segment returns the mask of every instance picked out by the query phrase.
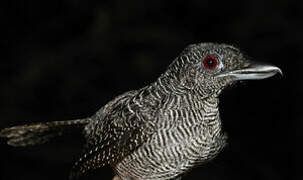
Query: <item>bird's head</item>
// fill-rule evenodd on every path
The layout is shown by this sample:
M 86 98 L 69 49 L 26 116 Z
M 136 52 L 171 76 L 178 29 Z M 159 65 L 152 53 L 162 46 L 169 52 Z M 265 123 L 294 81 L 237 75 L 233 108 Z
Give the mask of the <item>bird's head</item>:
M 195 92 L 204 97 L 213 96 L 218 96 L 225 87 L 237 81 L 241 80 L 264 79 L 272 76 L 278 73 L 282 73 L 278 67 L 262 63 L 257 63 L 250 60 L 242 54 L 240 50 L 230 45 L 210 43 L 202 43 L 200 44 L 189 45 L 171 65 L 170 65 L 166 74 L 170 76 L 174 85 L 174 88 L 182 92 L 190 90 Z

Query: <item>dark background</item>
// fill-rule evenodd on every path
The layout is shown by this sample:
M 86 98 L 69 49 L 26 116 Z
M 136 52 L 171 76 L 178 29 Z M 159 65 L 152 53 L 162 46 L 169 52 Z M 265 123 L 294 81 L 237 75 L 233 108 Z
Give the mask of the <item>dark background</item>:
M 140 88 L 155 80 L 166 68 L 169 64 L 188 44 L 202 42 L 223 42 L 238 46 L 248 54 L 258 60 L 274 64 L 283 69 L 284 75 L 260 81 L 250 81 L 226 90 L 221 97 L 221 114 L 225 129 L 229 135 L 229 146 L 212 162 L 193 170 L 185 179 L 229 180 L 244 179 L 250 180 L 257 179 L 303 179 L 301 147 L 303 134 L 303 122 L 299 104 L 302 85 L 303 35 L 303 0 L 297 0 L 262 0 L 230 1 L 190 0 L 183 2 L 157 0 L 145 1 L 140 0 L 126 1 L 34 0 L 29 1 L 17 1 L 1 2 L 1 34 L 2 56 L 0 60 L 0 128 L 27 123 L 52 121 L 79 118 L 91 115 L 112 98 L 128 90 Z M 57 139 L 49 144 L 27 148 L 15 148 L 7 146 L 4 140 L 0 139 L 0 180 L 43 179 L 67 179 L 72 164 L 79 157 L 84 139 L 79 134 Z M 83 179 L 112 179 L 113 173 L 109 167 L 103 167 Z

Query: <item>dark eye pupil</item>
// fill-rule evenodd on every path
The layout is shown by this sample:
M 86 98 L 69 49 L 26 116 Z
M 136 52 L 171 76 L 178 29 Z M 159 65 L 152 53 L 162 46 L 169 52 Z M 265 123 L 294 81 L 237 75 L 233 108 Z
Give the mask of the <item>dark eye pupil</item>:
M 206 63 L 207 63 L 207 66 L 212 67 L 213 67 L 215 63 L 213 59 L 208 59 Z

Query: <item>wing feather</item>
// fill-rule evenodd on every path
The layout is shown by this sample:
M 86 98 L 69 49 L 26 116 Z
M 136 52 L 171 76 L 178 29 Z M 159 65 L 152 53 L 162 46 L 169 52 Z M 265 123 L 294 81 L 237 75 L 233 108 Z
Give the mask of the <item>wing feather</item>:
M 156 110 L 141 106 L 137 103 L 134 103 L 136 96 L 125 96 L 117 99 L 105 107 L 101 112 L 102 115 L 94 116 L 102 119 L 99 122 L 93 125 L 94 127 L 88 132 L 90 133 L 87 137 L 89 142 L 83 155 L 73 167 L 70 175 L 70 179 L 78 178 L 79 177 L 88 171 L 96 169 L 106 165 L 114 165 L 135 150 L 147 140 L 152 134 L 153 130 L 152 123 L 155 119 Z

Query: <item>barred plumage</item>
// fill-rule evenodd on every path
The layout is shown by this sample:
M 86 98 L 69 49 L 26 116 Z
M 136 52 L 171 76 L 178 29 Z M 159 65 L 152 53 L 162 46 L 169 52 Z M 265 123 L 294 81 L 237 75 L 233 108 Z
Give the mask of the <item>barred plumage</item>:
M 5 129 L 0 132 L 0 136 L 8 138 L 9 145 L 21 146 L 32 145 L 46 142 L 52 137 L 63 133 L 72 128 L 79 127 L 84 129 L 83 133 L 87 141 L 83 155 L 73 167 L 70 178 L 76 178 L 91 170 L 107 165 L 112 166 L 117 175 L 117 179 L 128 180 L 157 180 L 180 179 L 184 173 L 199 164 L 207 162 L 214 158 L 225 146 L 227 137 L 222 129 L 218 106 L 219 102 L 218 96 L 224 88 L 238 80 L 251 79 L 264 79 L 282 71 L 274 66 L 253 63 L 245 58 L 239 50 L 230 45 L 210 43 L 202 43 L 189 46 L 177 57 L 163 74 L 153 83 L 139 90 L 127 92 L 115 98 L 104 106 L 91 117 L 79 120 L 44 123 L 14 127 Z
M 218 117 L 218 99 L 204 99 L 209 103 L 205 103 L 188 95 L 184 95 L 187 97 L 178 96 L 172 97 L 177 103 L 167 109 L 161 109 L 161 117 L 156 125 L 157 129 L 150 139 L 139 148 L 135 152 L 128 156 L 115 166 L 116 170 L 121 177 L 126 179 L 130 178 L 128 174 L 130 170 L 137 171 L 134 174 L 133 179 L 155 179 L 154 175 L 157 175 L 157 179 L 170 179 L 175 177 L 196 165 L 197 163 L 209 160 L 217 154 L 225 145 L 225 140 L 226 138 L 221 131 L 220 119 Z M 190 106 L 186 103 L 181 100 L 196 101 L 197 108 Z M 209 114 L 208 120 L 205 119 L 206 115 L 205 115 L 207 111 Z M 220 145 L 217 145 L 218 139 L 220 139 Z M 207 123 L 209 122 L 216 122 L 214 123 Z

